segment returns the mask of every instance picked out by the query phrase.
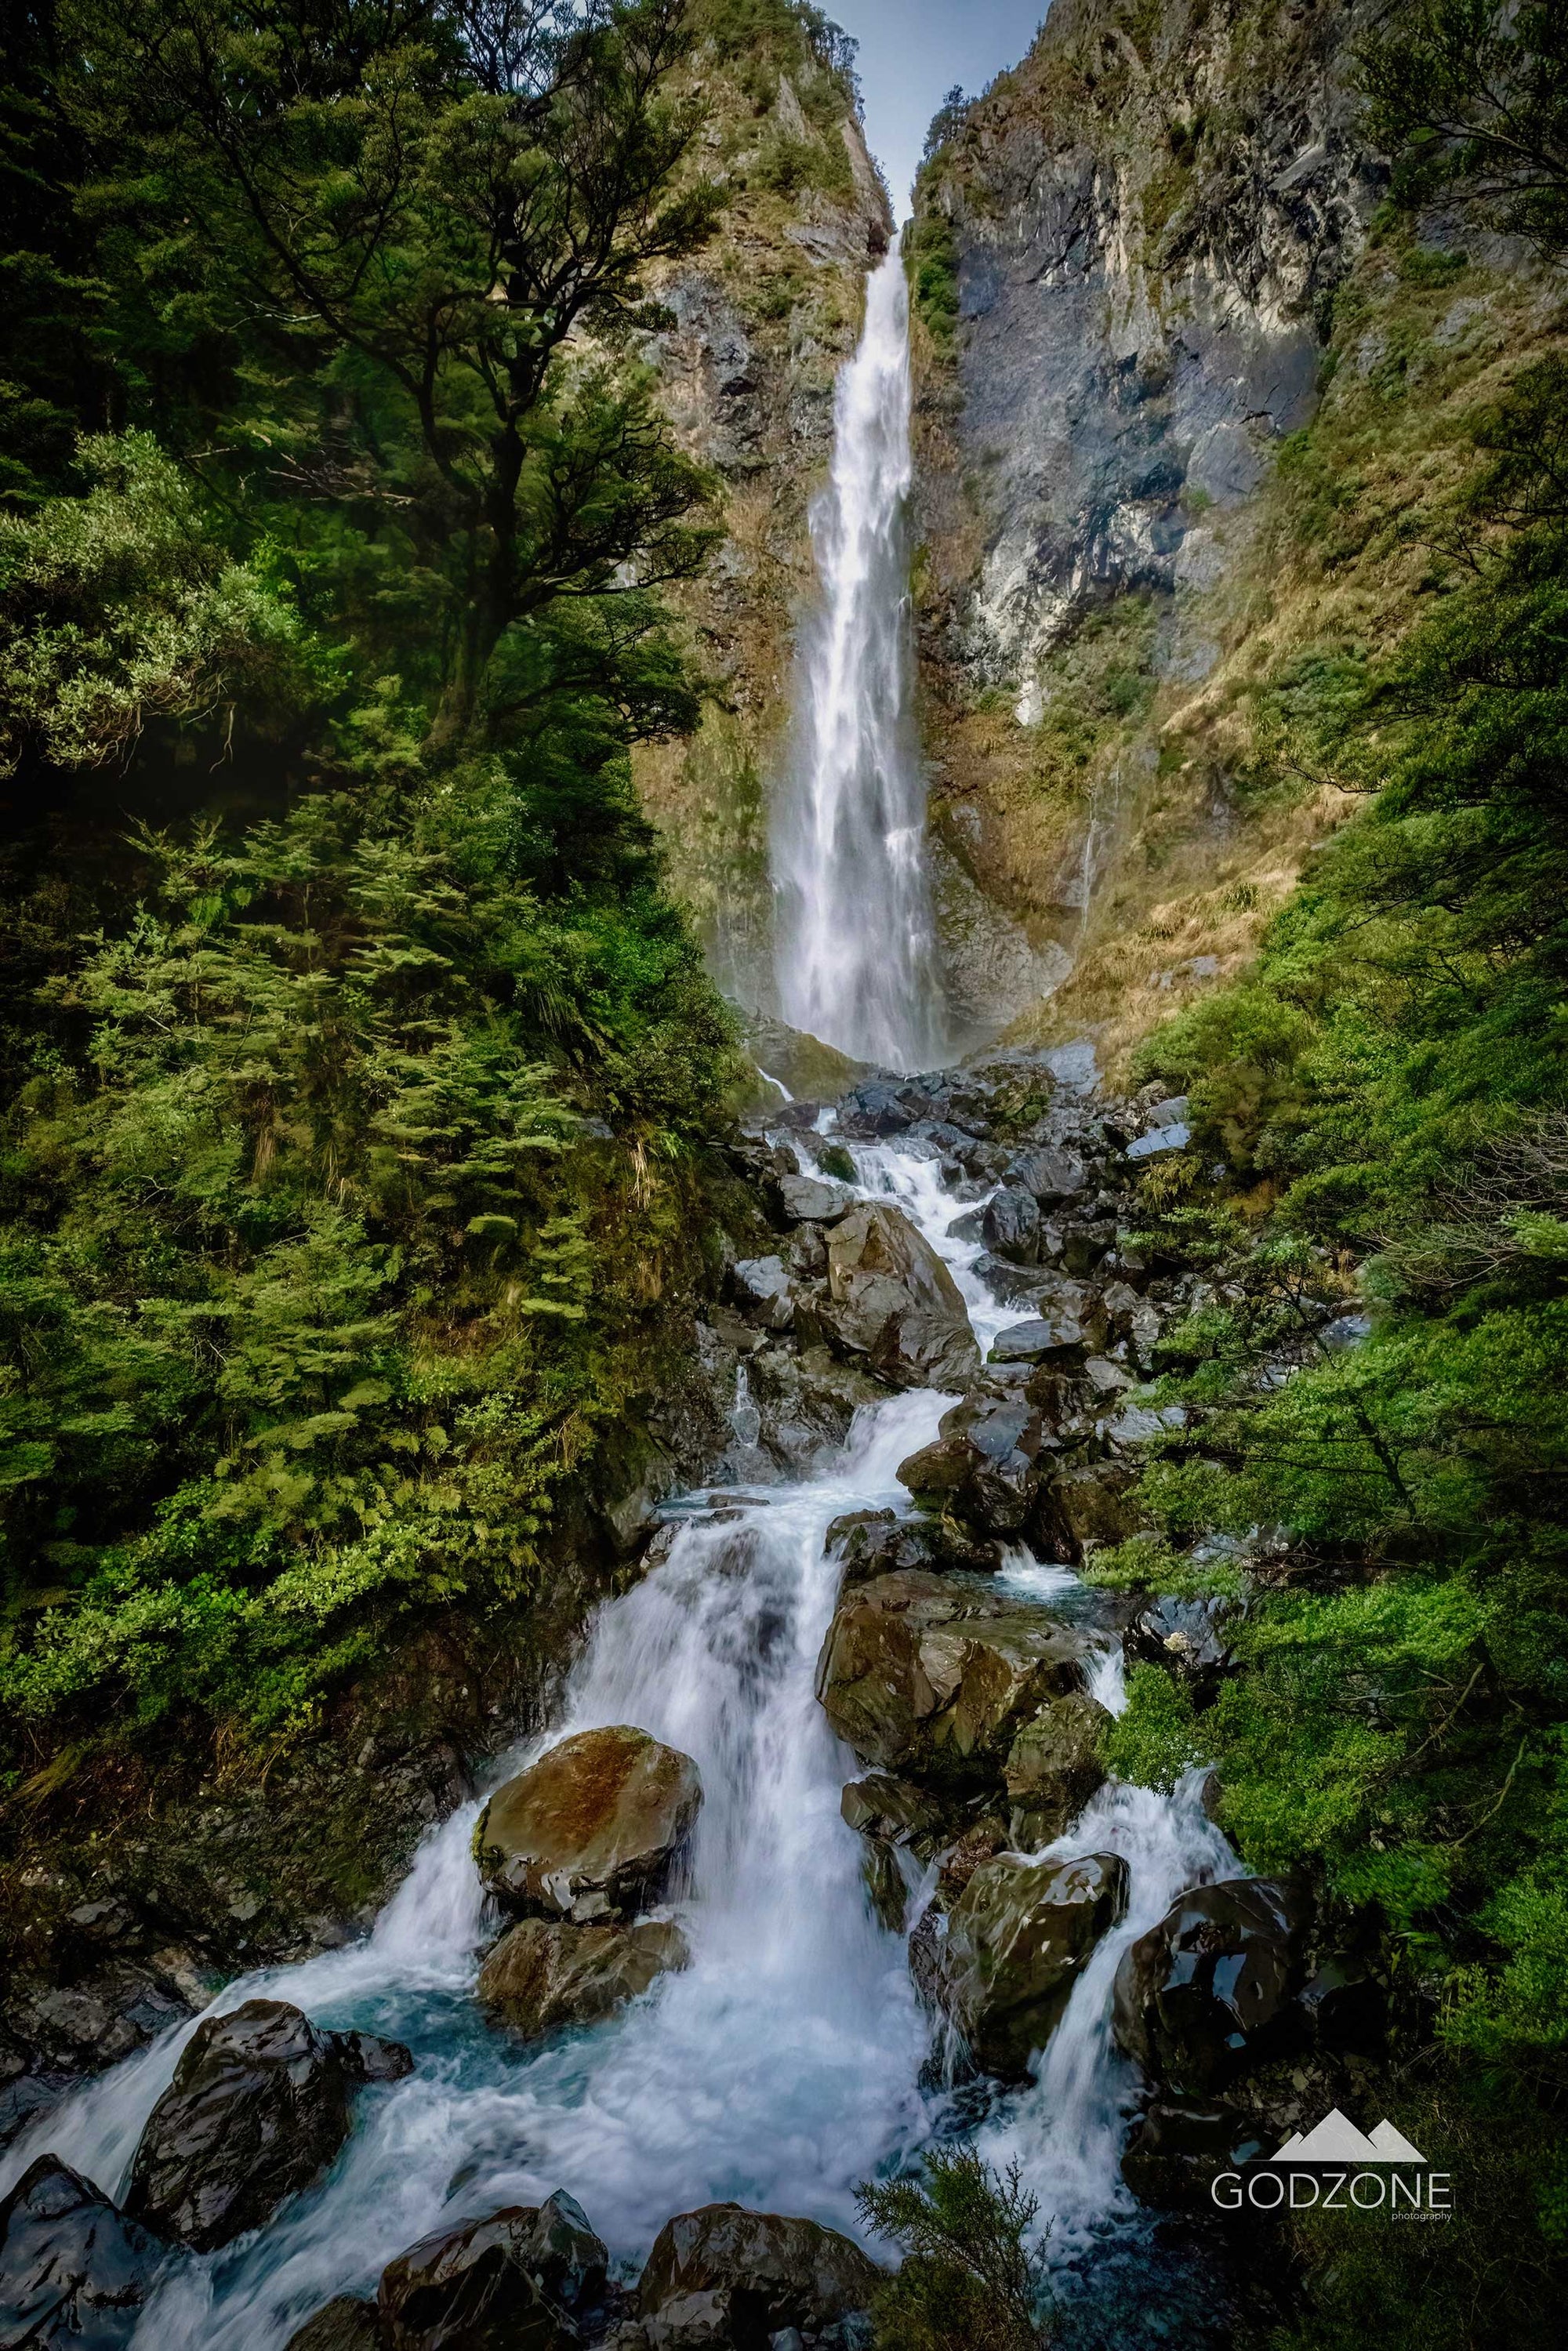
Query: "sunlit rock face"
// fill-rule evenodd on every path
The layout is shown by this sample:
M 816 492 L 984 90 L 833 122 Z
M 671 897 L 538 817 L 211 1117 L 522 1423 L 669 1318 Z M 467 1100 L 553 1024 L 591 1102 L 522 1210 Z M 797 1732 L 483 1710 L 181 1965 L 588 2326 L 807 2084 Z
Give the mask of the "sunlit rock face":
M 1048 695 L 1038 664 L 1088 607 L 1129 590 L 1207 590 L 1221 576 L 1236 545 L 1230 519 L 1256 497 L 1281 438 L 1307 420 L 1314 402 L 1326 306 L 1355 253 L 1385 174 L 1359 142 L 1346 71 L 1344 10 L 1304 9 L 1273 34 L 1260 33 L 1249 12 L 1170 0 L 1130 26 L 1112 0 L 1058 0 L 1030 54 L 974 106 L 921 186 L 922 211 L 947 223 L 959 310 L 952 381 L 926 381 L 932 428 L 949 457 L 922 470 L 923 518 L 934 541 L 963 539 L 968 561 L 940 613 L 941 653 L 985 683 L 1008 689 L 1019 724 L 1039 724 Z

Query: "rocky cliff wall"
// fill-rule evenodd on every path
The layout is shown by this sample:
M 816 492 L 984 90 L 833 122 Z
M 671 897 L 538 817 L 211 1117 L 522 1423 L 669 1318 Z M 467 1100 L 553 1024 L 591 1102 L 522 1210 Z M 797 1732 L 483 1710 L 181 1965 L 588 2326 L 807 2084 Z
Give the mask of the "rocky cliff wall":
M 980 894 L 1017 916 L 1061 979 L 1082 959 L 1097 906 L 1124 872 L 1153 787 L 1169 763 L 1160 722 L 1224 664 L 1238 590 L 1254 575 L 1279 448 L 1314 414 L 1336 298 L 1362 252 L 1385 174 L 1360 139 L 1348 57 L 1359 12 L 1346 0 L 1059 0 L 1020 67 L 941 125 L 947 134 L 923 172 L 909 246 L 920 316 L 920 601 L 939 886 L 946 905 Z M 1206 778 L 1187 811 L 1209 867 L 1228 826 Z

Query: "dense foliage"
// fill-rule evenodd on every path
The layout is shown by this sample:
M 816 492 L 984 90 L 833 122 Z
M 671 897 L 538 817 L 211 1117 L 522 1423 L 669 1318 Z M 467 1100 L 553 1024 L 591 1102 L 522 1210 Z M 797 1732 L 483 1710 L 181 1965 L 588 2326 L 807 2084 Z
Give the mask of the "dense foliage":
M 7 258 L 0 534 L 0 756 L 12 792 L 0 996 L 0 1434 L 5 1545 L 0 1682 L 14 1775 L 61 1740 L 176 1708 L 287 1725 L 414 1605 L 510 1602 L 538 1588 L 559 1490 L 657 1375 L 658 1299 L 697 1248 L 702 1150 L 735 1077 L 733 1047 L 631 794 L 629 747 L 693 723 L 702 691 L 661 593 L 698 569 L 712 539 L 708 481 L 675 447 L 637 355 L 651 266 L 706 240 L 721 200 L 698 166 L 687 61 L 698 32 L 679 0 L 611 0 L 584 8 L 489 0 L 310 0 L 237 8 L 211 0 L 68 0 L 16 20 L 1 89 L 19 243 Z
M 1425 618 L 1396 647 L 1329 646 L 1277 684 L 1278 719 L 1298 768 L 1364 792 L 1367 804 L 1313 865 L 1249 977 L 1155 1034 L 1143 1066 L 1190 1093 L 1195 1145 L 1182 1167 L 1146 1179 L 1148 1247 L 1211 1275 L 1207 1303 L 1165 1340 L 1161 1395 L 1188 1414 L 1142 1479 L 1142 1499 L 1164 1542 L 1145 1538 L 1101 1563 L 1106 1579 L 1250 1593 L 1234 1676 L 1204 1711 L 1154 1667 L 1136 1673 L 1113 1760 L 1143 1779 L 1167 1779 L 1196 1760 L 1218 1762 L 1225 1823 L 1253 1866 L 1310 1871 L 1346 1928 L 1376 1932 L 1389 1956 L 1400 2095 L 1453 2156 L 1467 2205 L 1459 2227 L 1395 2250 L 1322 2222 L 1302 2231 L 1315 2298 L 1291 2345 L 1361 2340 L 1454 2346 L 1521 2340 L 1546 2323 L 1568 2224 L 1568 1031 L 1563 1016 L 1568 965 L 1568 363 L 1555 351 L 1526 364 L 1472 422 L 1466 486 L 1434 528 Z M 1396 13 L 1372 65 L 1373 93 L 1423 166 L 1480 215 L 1531 233 L 1552 269 L 1565 251 L 1564 51 L 1554 11 L 1434 5 Z M 1500 91 L 1531 159 L 1499 165 Z M 1462 34 L 1487 73 L 1466 87 Z M 1296 471 L 1312 481 L 1310 430 Z
M 856 2195 L 863 2220 L 902 2250 L 902 2265 L 879 2291 L 873 2307 L 876 2344 L 889 2351 L 1033 2351 L 1045 2339 L 1041 2314 L 1048 2294 L 1043 2235 L 1036 2231 L 1040 2200 L 1023 2188 L 1018 2165 L 998 2177 L 971 2146 L 956 2143 L 934 2147 L 924 2158 L 920 2173 L 862 2185 Z

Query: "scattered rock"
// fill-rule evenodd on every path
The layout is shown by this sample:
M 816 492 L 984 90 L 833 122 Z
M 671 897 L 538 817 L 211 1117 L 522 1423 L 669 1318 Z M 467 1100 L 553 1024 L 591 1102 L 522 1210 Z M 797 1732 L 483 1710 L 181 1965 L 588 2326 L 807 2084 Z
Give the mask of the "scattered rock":
M 794 1308 L 791 1281 L 780 1258 L 777 1256 L 738 1260 L 732 1269 L 731 1280 L 737 1304 L 749 1321 L 767 1330 L 787 1330 L 793 1319 Z
M 1190 1130 L 1185 1123 L 1176 1122 L 1145 1133 L 1128 1144 L 1124 1155 L 1129 1162 L 1141 1162 L 1185 1150 L 1190 1140 Z
M 802 1174 L 780 1177 L 778 1191 L 785 1219 L 790 1223 L 831 1221 L 844 1213 L 855 1196 L 845 1186 Z
M 1040 1215 L 1035 1196 L 1022 1188 L 1003 1187 L 997 1191 L 983 1210 L 981 1229 L 988 1249 L 998 1257 L 1018 1265 L 1030 1266 L 1039 1261 Z
M 762 2351 L 777 2333 L 795 2326 L 810 2335 L 866 2306 L 884 2275 L 858 2246 L 836 2232 L 809 2220 L 750 2211 L 735 2203 L 721 2203 L 674 2218 L 659 2232 L 640 2282 L 637 2297 L 650 2344 L 657 2351 L 698 2345 L 736 2346 L 736 2351 Z
M 1125 1637 L 1130 1657 L 1162 1665 L 1202 1698 L 1212 1698 L 1231 1656 L 1229 1634 L 1243 1614 L 1238 1602 L 1211 1598 L 1184 1600 L 1166 1595 L 1153 1601 L 1138 1613 Z
M 875 1140 L 904 1131 L 914 1123 L 916 1113 L 900 1100 L 899 1090 L 885 1081 L 873 1080 L 855 1087 L 839 1102 L 838 1130 L 852 1140 Z
M 1029 1192 L 1041 1207 L 1052 1207 L 1081 1196 L 1087 1187 L 1088 1178 L 1082 1161 L 1066 1150 L 1042 1144 L 1016 1155 L 1007 1165 L 1006 1182 Z
M 1030 1861 L 1005 1853 L 977 1865 L 949 1915 L 937 1978 L 937 1996 L 983 2071 L 1014 2081 L 1027 2076 L 1031 2055 L 1045 2045 L 1088 1956 L 1125 1907 L 1127 1866 L 1118 1855 L 1101 1855 L 1068 1861 Z
M 1082 1326 L 1070 1319 L 1038 1319 L 1024 1320 L 1001 1330 L 993 1344 L 988 1361 L 999 1364 L 1043 1363 L 1062 1365 L 1082 1364 L 1089 1340 Z
M 847 1824 L 870 1839 L 894 1847 L 907 1846 L 923 1861 L 929 1860 L 946 1840 L 949 1833 L 945 1811 L 930 1793 L 912 1783 L 883 1772 L 874 1772 L 845 1785 L 841 1797 L 841 1813 Z
M 1239 1879 L 1193 1888 L 1182 1895 L 1159 1924 L 1131 1945 L 1120 1961 L 1114 1984 L 1113 2027 L 1117 2040 L 1150 2078 L 1183 2094 L 1202 2096 L 1273 2051 L 1301 2019 L 1292 2001 L 1302 1979 L 1307 1904 L 1302 1892 L 1286 1880 Z
M 866 1203 L 852 1210 L 831 1231 L 828 1241 L 831 1325 L 841 1344 L 869 1356 L 875 1369 L 896 1384 L 963 1386 L 978 1372 L 978 1353 L 961 1296 L 947 1268 L 901 1209 L 884 1203 Z
M 648 1989 L 661 1973 L 687 1966 L 690 1949 L 679 1928 L 671 1922 L 645 1921 L 631 1927 L 604 1923 L 581 1926 L 531 1917 L 519 1921 L 486 1956 L 476 1984 L 476 1998 L 514 2031 L 532 2040 L 569 2027 L 595 2023 Z
M 657 1896 L 695 1823 L 702 1801 L 700 1777 L 693 1760 L 628 1725 L 584 1731 L 563 1740 L 495 1792 L 481 1814 L 475 1834 L 475 1855 L 487 1884 L 501 1898 L 518 1909 L 584 1923 L 617 1916 L 630 1917 Z
M 1137 1531 L 1138 1516 L 1128 1497 L 1136 1474 L 1133 1469 L 1118 1463 L 1094 1462 L 1060 1470 L 1052 1481 L 1049 1502 L 1053 1522 L 1063 1549 L 1075 1560 L 1094 1546 L 1117 1544 Z
M 168 2249 L 155 2235 L 120 2210 L 95 2186 L 50 2154 L 34 2162 L 0 2204 L 0 2343 L 12 2351 L 122 2351 L 128 2346 Z
M 412 2057 L 400 2044 L 321 2030 L 288 2003 L 257 1999 L 200 2024 L 180 2057 L 172 2084 L 152 2108 L 135 2151 L 126 2204 L 132 2218 L 201 2252 L 210 2251 L 266 2222 L 283 2198 L 308 2185 L 334 2159 L 350 2133 L 352 2095 L 367 2082 L 396 2079 L 412 2070 Z

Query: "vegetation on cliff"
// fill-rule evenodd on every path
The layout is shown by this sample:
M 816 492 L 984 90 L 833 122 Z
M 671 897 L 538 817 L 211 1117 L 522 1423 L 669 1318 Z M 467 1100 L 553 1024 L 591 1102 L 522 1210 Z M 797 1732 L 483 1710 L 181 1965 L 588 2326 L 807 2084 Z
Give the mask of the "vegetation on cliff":
M 1304 2229 L 1312 2298 L 1291 2345 L 1366 2340 L 1458 2346 L 1509 2341 L 1541 2325 L 1560 2285 L 1568 2204 L 1563 2117 L 1568 2088 L 1568 1583 L 1562 1501 L 1568 1468 L 1568 1086 L 1564 1061 L 1564 628 L 1568 609 L 1568 366 L 1556 351 L 1521 366 L 1467 419 L 1455 488 L 1423 514 L 1424 574 L 1412 627 L 1396 643 L 1335 638 L 1276 676 L 1276 757 L 1365 802 L 1311 868 L 1247 977 L 1153 1033 L 1140 1064 L 1189 1093 L 1194 1145 L 1182 1166 L 1145 1179 L 1150 1247 L 1213 1263 L 1213 1303 L 1164 1343 L 1161 1399 L 1186 1406 L 1187 1427 L 1160 1441 L 1141 1499 L 1173 1550 L 1135 1544 L 1102 1572 L 1190 1589 L 1195 1539 L 1275 1537 L 1239 1647 L 1239 1673 L 1199 1714 L 1152 1667 L 1137 1674 L 1117 1749 L 1145 1775 L 1217 1761 L 1225 1823 L 1254 1866 L 1313 1872 L 1347 1921 L 1381 1934 L 1391 1955 L 1397 2084 L 1419 2140 L 1451 2149 L 1466 2207 L 1448 2233 Z M 1502 169 L 1482 127 L 1454 116 L 1456 40 L 1490 47 L 1491 88 L 1528 89 L 1537 124 L 1561 120 L 1565 56 L 1545 12 L 1437 5 L 1401 14 L 1367 58 L 1385 124 L 1413 144 L 1412 200 L 1440 175 L 1479 234 L 1488 214 L 1530 233 L 1550 269 L 1562 266 L 1568 157 L 1544 131 Z M 1363 528 L 1324 413 L 1291 453 L 1295 482 L 1320 485 L 1319 529 Z M 1370 1327 L 1333 1332 L 1308 1335 L 1364 1304 Z
M 493 0 L 364 0 L 237 11 L 196 0 L 72 1 L 24 14 L 9 41 L 4 101 L 25 249 L 5 263 L 6 512 L 0 518 L 0 728 L 14 817 L 5 871 L 3 1239 L 5 1770 L 13 1783 L 63 1741 L 178 1708 L 287 1726 L 413 1607 L 515 1601 L 539 1587 L 552 1507 L 654 1374 L 664 1293 L 700 1270 L 702 1153 L 737 1071 L 728 1024 L 674 907 L 629 780 L 632 747 L 690 729 L 702 691 L 666 602 L 714 544 L 710 478 L 676 445 L 637 353 L 652 272 L 709 239 L 725 199 L 702 166 L 688 64 L 699 37 L 754 38 L 756 5 L 518 8 Z M 810 51 L 829 28 L 772 8 Z

